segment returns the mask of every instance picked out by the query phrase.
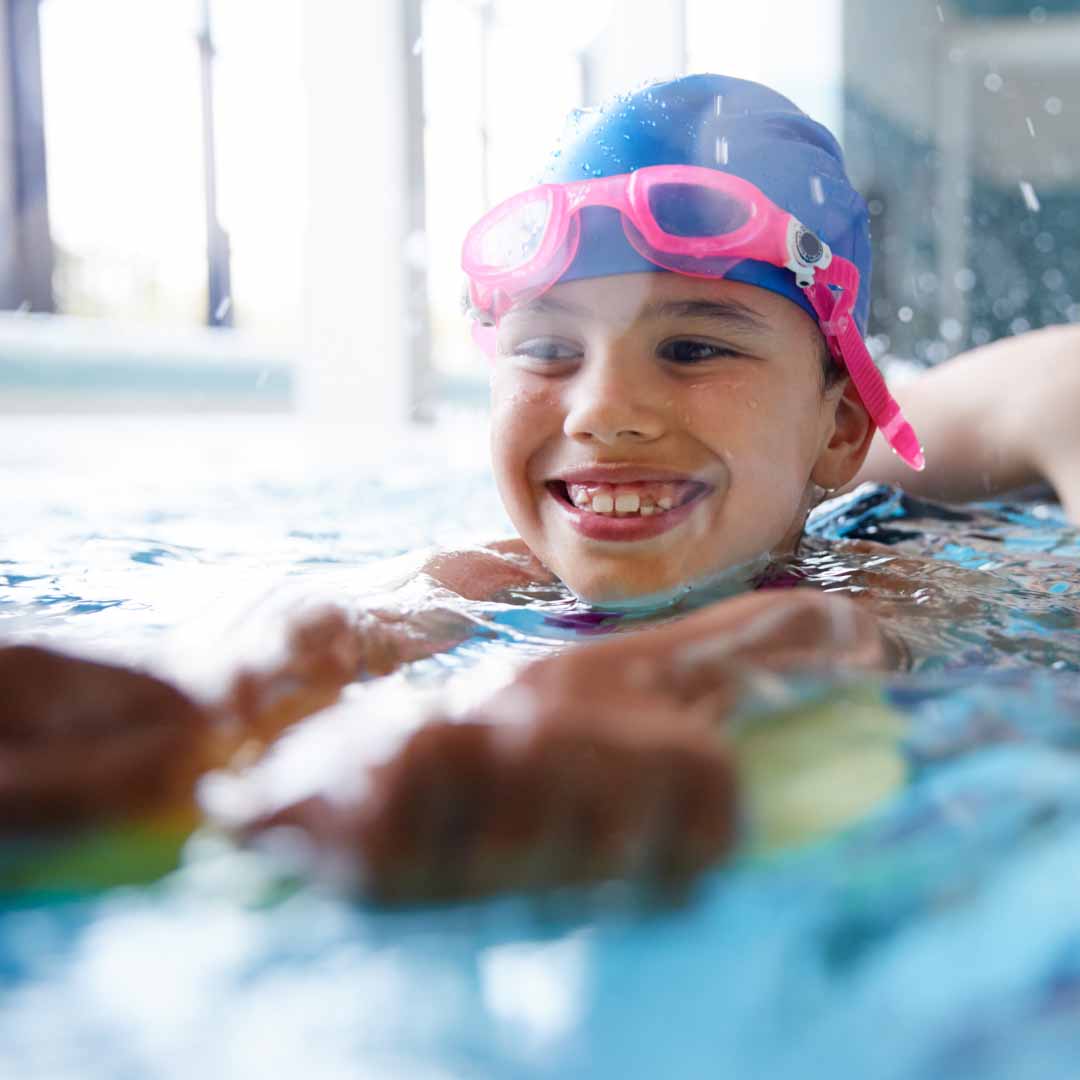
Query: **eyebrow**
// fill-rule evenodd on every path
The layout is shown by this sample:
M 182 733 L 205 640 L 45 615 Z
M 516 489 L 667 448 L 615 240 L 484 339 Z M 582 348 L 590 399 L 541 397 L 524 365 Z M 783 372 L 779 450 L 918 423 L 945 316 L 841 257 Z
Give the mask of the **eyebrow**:
M 655 302 L 645 305 L 639 316 L 644 319 L 683 318 L 698 318 L 724 322 L 735 328 L 756 332 L 769 332 L 772 328 L 767 320 L 751 308 L 737 301 L 731 300 L 691 299 L 687 300 Z
M 644 320 L 688 318 L 706 319 L 723 322 L 733 328 L 756 332 L 770 332 L 772 328 L 766 319 L 751 308 L 737 301 L 696 298 L 684 300 L 653 301 L 644 305 L 638 313 L 638 318 Z M 590 317 L 595 313 L 589 308 L 548 296 L 541 296 L 515 309 L 517 312 L 535 314 L 559 314 L 582 318 Z

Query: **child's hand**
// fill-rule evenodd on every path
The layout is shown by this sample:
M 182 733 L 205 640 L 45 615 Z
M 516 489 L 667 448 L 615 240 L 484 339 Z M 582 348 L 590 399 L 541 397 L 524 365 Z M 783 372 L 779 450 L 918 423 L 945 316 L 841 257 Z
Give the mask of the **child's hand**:
M 888 667 L 888 649 L 872 611 L 849 597 L 810 589 L 750 593 L 720 602 L 668 623 L 627 634 L 620 634 L 530 665 L 506 693 L 530 687 L 539 708 L 545 700 L 576 701 L 580 709 L 604 710 L 615 716 L 656 709 L 667 703 L 693 710 L 700 723 L 709 724 L 724 719 L 745 688 L 746 677 L 756 672 L 879 670 Z
M 206 759 L 211 743 L 210 717 L 176 689 L 152 677 L 118 667 L 70 657 L 31 645 L 0 647 L 0 831 L 86 823 L 191 804 L 194 779 L 209 764 Z
M 263 668 L 243 668 L 233 678 L 221 707 L 226 714 L 236 719 L 245 733 L 261 742 L 268 743 L 290 724 L 336 701 L 343 687 L 364 673 L 365 637 L 342 610 L 330 607 L 322 607 L 295 620 L 289 627 L 283 653 L 278 660 Z
M 334 703 L 346 685 L 361 678 L 389 674 L 399 666 L 455 645 L 472 631 L 472 623 L 452 610 L 433 606 L 414 609 L 371 609 L 350 613 L 335 606 L 323 606 L 294 618 L 288 629 L 282 655 L 268 666 L 243 668 L 233 679 L 221 707 L 238 721 L 249 736 L 267 744 L 291 724 Z
M 505 590 L 554 580 L 520 540 L 508 540 L 477 548 L 439 552 L 426 559 L 394 592 L 383 594 L 382 603 L 373 605 L 369 598 L 347 606 L 334 602 L 293 601 L 287 596 L 248 616 L 260 624 L 258 640 L 247 651 L 252 658 L 232 679 L 222 705 L 255 738 L 266 743 L 291 724 L 335 702 L 346 685 L 358 679 L 389 674 L 402 665 L 452 648 L 475 632 L 475 624 L 462 611 L 462 600 L 489 600 Z
M 356 866 L 361 889 L 371 898 L 393 903 L 470 897 L 504 890 L 531 889 L 621 877 L 662 885 L 678 885 L 724 855 L 733 843 L 735 799 L 732 766 L 720 743 L 708 731 L 660 716 L 621 727 L 612 717 L 599 719 L 572 714 L 527 724 L 435 721 L 419 729 L 389 761 L 373 772 L 367 797 L 352 807 L 320 798 L 294 804 L 258 823 L 255 831 L 274 826 L 299 826 L 323 853 Z

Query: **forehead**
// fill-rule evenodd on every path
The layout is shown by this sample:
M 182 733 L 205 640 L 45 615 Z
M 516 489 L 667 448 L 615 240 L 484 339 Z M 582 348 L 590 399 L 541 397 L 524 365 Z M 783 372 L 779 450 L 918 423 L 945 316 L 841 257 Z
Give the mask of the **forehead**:
M 719 279 L 694 278 L 669 272 L 645 272 L 595 277 L 556 284 L 538 299 L 514 309 L 505 316 L 535 314 L 602 322 L 627 327 L 663 320 L 707 320 L 725 324 L 729 330 L 781 339 L 791 336 L 812 340 L 815 323 L 798 305 L 780 295 L 753 285 Z

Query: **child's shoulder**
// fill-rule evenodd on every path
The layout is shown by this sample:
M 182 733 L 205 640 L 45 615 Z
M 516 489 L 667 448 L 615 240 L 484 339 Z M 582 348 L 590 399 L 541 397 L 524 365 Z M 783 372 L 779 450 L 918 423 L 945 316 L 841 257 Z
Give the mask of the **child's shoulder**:
M 556 579 L 519 537 L 477 546 L 439 551 L 431 555 L 424 564 L 421 571 L 439 585 L 468 600 L 490 600 L 506 590 L 537 584 L 548 584 Z

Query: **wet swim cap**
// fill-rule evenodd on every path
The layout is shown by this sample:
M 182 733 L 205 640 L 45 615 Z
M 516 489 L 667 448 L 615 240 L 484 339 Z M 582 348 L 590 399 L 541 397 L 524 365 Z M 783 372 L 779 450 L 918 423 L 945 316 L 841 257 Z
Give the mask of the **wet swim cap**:
M 748 181 L 826 241 L 834 253 L 852 261 L 860 272 L 860 288 L 853 314 L 861 335 L 866 333 L 871 263 L 867 207 L 846 176 L 841 149 L 832 134 L 781 94 L 754 82 L 712 74 L 698 74 L 648 86 L 614 99 L 599 108 L 572 113 L 560 143 L 547 165 L 540 182 L 563 183 L 615 175 L 654 165 L 695 165 L 730 173 Z M 665 272 L 636 252 L 626 240 L 617 210 L 591 206 L 582 212 L 582 234 L 578 253 L 560 281 L 636 272 Z M 797 303 L 817 321 L 815 311 L 791 271 L 754 260 L 744 260 L 725 273 L 725 278 L 769 289 Z

